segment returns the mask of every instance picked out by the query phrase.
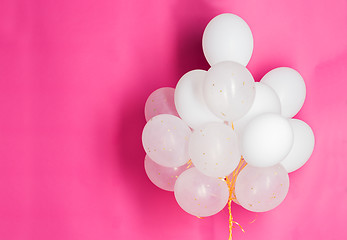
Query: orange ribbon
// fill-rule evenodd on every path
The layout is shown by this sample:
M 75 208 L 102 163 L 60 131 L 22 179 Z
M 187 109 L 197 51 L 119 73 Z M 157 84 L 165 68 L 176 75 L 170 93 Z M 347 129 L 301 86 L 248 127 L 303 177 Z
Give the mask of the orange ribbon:
M 233 171 L 231 181 L 230 178 L 228 176 L 224 179 L 226 182 L 229 188 L 228 211 L 229 209 L 229 240 L 232 240 L 232 232 L 233 224 L 235 224 L 239 226 L 243 232 L 245 232 L 241 225 L 235 221 L 233 221 L 233 218 L 231 210 L 231 204 L 233 200 L 236 200 L 236 198 L 233 193 L 235 189 L 235 187 L 236 179 L 239 173 L 247 164 L 248 163 L 245 163 L 244 159 L 241 155 L 241 159 L 237 168 Z

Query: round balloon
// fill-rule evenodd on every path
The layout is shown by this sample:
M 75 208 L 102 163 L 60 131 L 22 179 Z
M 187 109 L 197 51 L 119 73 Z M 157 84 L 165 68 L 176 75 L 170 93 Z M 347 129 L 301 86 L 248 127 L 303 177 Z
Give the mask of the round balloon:
M 221 123 L 210 123 L 200 128 L 195 130 L 190 137 L 189 146 L 189 155 L 195 167 L 206 175 L 214 177 L 224 177 L 230 174 L 238 166 L 241 156 L 237 140 L 237 137 L 234 131 L 231 127 Z
M 280 101 L 277 95 L 273 89 L 265 84 L 259 82 L 255 82 L 255 98 L 253 103 L 250 109 L 246 114 L 246 115 L 241 118 L 233 123 L 236 131 L 238 135 L 242 135 L 242 133 L 246 125 L 255 117 L 261 114 L 266 113 L 274 113 L 281 114 L 281 106 Z
M 177 201 L 180 207 L 185 211 L 195 216 L 201 217 L 205 217 L 213 215 L 217 213 L 223 209 L 228 202 L 229 194 L 229 189 L 225 181 L 217 178 L 207 176 L 203 174 L 194 167 L 183 172 L 178 178 L 175 185 L 174 190 L 174 194 Z
M 248 165 L 240 172 L 236 180 L 235 187 L 235 192 L 237 200 L 241 206 L 251 211 L 256 212 L 263 212 L 268 211 L 278 206 L 285 198 L 288 192 L 289 186 L 289 179 L 288 174 L 284 168 L 280 163 L 276 165 L 271 167 L 261 168 L 255 167 Z
M 210 122 L 223 122 L 223 120 L 218 118 L 217 116 L 210 111 L 205 102 L 203 95 L 203 85 L 204 81 L 207 71 L 201 70 L 193 70 L 183 75 L 177 84 L 174 97 L 175 103 L 176 108 L 179 115 L 191 128 L 195 129 L 204 124 Z
M 208 107 L 218 117 L 228 121 L 229 120 L 234 121 L 245 115 L 252 105 L 255 97 L 255 85 L 253 77 L 246 67 L 238 63 L 228 61 L 230 62 L 223 62 L 213 65 L 208 71 L 204 83 L 204 97 Z
M 191 132 L 190 128 L 179 118 L 175 116 L 167 114 L 162 114 L 154 117 L 149 120 L 145 126 L 143 130 L 142 137 L 142 141 L 145 151 L 150 158 L 157 163 L 163 166 L 170 167 L 178 167 L 183 165 L 188 162 L 189 158 L 188 151 L 188 145 L 189 139 Z
M 174 186 L 176 181 L 178 177 L 181 173 L 189 168 L 188 164 L 178 167 L 165 167 L 156 163 L 152 160 L 146 155 L 144 163 L 145 167 L 145 171 L 148 177 L 154 185 L 164 190 L 170 191 L 174 191 Z
M 241 152 L 246 162 L 251 165 L 257 167 L 267 167 L 275 165 L 279 163 L 284 159 L 291 149 L 293 144 L 293 131 L 287 118 L 285 118 L 278 114 L 270 113 L 262 114 L 254 118 L 245 128 L 241 137 Z
M 292 127 L 294 136 L 293 146 L 291 150 L 287 156 L 280 162 L 284 167 L 288 173 L 296 170 L 303 166 L 307 161 L 310 157 L 313 151 L 315 143 L 315 140 L 313 132 L 309 125 L 302 121 L 297 119 L 290 119 L 289 121 Z
M 160 114 L 169 114 L 173 115 L 178 116 L 178 114 L 175 107 L 174 100 L 174 95 L 175 89 L 170 87 L 163 87 L 165 88 L 160 88 L 151 93 L 147 100 L 145 104 L 145 115 L 146 121 L 147 121 L 153 117 Z
M 250 60 L 253 50 L 253 38 L 252 33 L 248 25 L 243 19 L 236 15 L 228 13 L 226 13 L 217 16 L 210 21 L 204 30 L 202 42 L 204 54 L 208 62 L 211 66 L 217 63 L 224 61 L 234 61 L 246 66 Z
M 291 68 L 285 67 L 281 67 L 273 69 L 269 72 L 262 78 L 260 82 L 266 84 L 275 90 L 280 100 L 281 105 L 281 109 L 282 115 L 286 117 L 291 118 L 297 114 L 303 105 L 305 100 L 306 94 L 306 88 L 305 83 L 301 75 L 295 70 Z

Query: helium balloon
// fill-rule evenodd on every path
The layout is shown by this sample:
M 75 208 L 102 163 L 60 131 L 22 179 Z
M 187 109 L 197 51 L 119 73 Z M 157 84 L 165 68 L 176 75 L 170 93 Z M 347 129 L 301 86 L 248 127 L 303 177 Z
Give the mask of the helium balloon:
M 170 87 L 163 87 L 165 88 L 160 88 L 151 93 L 147 100 L 145 104 L 145 115 L 146 121 L 147 121 L 153 117 L 160 114 L 169 114 L 173 115 L 178 116 L 178 114 L 175 107 L 174 100 L 174 95 L 175 89 Z
M 170 191 L 174 191 L 174 186 L 176 181 L 178 177 L 181 173 L 189 168 L 188 164 L 178 167 L 165 167 L 156 163 L 152 160 L 146 155 L 144 163 L 145 167 L 145 171 L 147 175 L 153 184 L 160 188 L 164 190 Z
M 291 68 L 285 67 L 281 67 L 273 69 L 269 72 L 262 78 L 260 82 L 266 84 L 275 90 L 280 100 L 281 104 L 281 109 L 282 115 L 286 117 L 291 118 L 297 114 L 303 105 L 305 100 L 306 94 L 306 88 L 305 83 L 302 77 L 298 72 Z
M 255 82 L 255 98 L 253 103 L 250 109 L 246 114 L 246 115 L 241 118 L 233 123 L 236 131 L 238 135 L 242 135 L 242 133 L 246 125 L 255 117 L 261 114 L 266 113 L 274 113 L 281 114 L 281 107 L 279 99 L 277 95 L 272 88 L 264 84 L 259 82 Z
M 255 86 L 253 77 L 246 67 L 238 63 L 228 61 L 230 62 L 223 62 L 213 65 L 208 71 L 204 83 L 204 97 L 208 107 L 213 113 L 221 119 L 234 121 L 245 115 L 252 105 L 255 97 Z
M 248 165 L 240 172 L 236 180 L 235 187 L 235 192 L 237 200 L 241 206 L 248 210 L 255 212 L 263 212 L 268 211 L 278 206 L 285 198 L 288 192 L 289 186 L 289 179 L 288 174 L 284 168 L 281 164 L 277 164 L 277 165 L 270 167 L 261 168 Z
M 278 114 L 270 113 L 262 114 L 254 118 L 245 128 L 242 136 L 241 137 L 241 152 L 246 162 L 251 165 L 257 167 L 267 167 L 275 165 L 282 161 L 284 159 L 291 149 L 293 144 L 293 131 L 287 118 L 285 118 Z
M 190 214 L 201 217 L 205 217 L 213 215 L 217 213 L 223 209 L 228 202 L 229 194 L 229 189 L 226 182 L 220 179 L 212 177 L 207 176 L 203 174 L 194 167 L 183 172 L 178 178 L 175 185 L 174 189 L 174 193 L 176 200 L 182 209 Z
M 251 57 L 253 50 L 253 38 L 252 33 L 248 25 L 243 19 L 236 15 L 228 13 L 226 13 L 217 16 L 210 21 L 204 30 L 202 42 L 204 54 L 208 62 L 211 66 L 217 63 L 224 61 L 232 61 L 237 62 L 245 66 L 247 65 Z
M 203 86 L 205 77 L 207 72 L 203 70 L 194 70 L 185 74 L 179 81 L 176 87 L 174 98 L 177 111 L 184 122 L 185 121 L 191 128 L 195 129 L 204 124 L 210 122 L 223 122 L 223 120 L 219 118 L 210 111 L 205 102 L 203 95 Z
M 167 114 L 161 114 L 152 118 L 148 121 L 143 130 L 142 137 L 142 141 L 145 151 L 150 158 L 157 163 L 163 166 L 170 167 L 178 167 L 183 165 L 188 162 L 189 158 L 188 151 L 188 143 L 191 132 L 190 128 L 179 118 L 175 116 Z
M 302 121 L 297 119 L 290 119 L 289 121 L 292 127 L 294 136 L 293 146 L 291 150 L 287 156 L 280 162 L 284 167 L 288 173 L 292 172 L 298 169 L 304 165 L 310 157 L 312 153 L 314 148 L 315 140 L 313 132 L 309 125 Z
M 230 174 L 238 166 L 241 156 L 235 132 L 231 127 L 221 123 L 210 123 L 200 128 L 195 130 L 190 137 L 189 146 L 189 155 L 195 167 L 207 176 L 218 177 L 224 177 Z

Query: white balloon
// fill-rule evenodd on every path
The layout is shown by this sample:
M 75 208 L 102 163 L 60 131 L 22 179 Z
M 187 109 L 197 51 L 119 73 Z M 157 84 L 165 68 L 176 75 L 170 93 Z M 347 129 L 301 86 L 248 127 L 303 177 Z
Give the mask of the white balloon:
M 209 22 L 204 31 L 202 40 L 203 50 L 205 56 L 208 62 L 211 66 L 217 63 L 224 61 L 234 61 L 246 66 L 250 60 L 253 50 L 253 38 L 252 33 L 248 25 L 243 19 L 236 15 L 228 13 L 224 13 L 215 17 Z
M 241 152 L 246 162 L 255 167 L 269 167 L 280 163 L 290 151 L 293 144 L 293 131 L 287 118 L 285 118 L 278 114 L 270 113 L 262 114 L 254 118 L 245 128 L 242 136 L 241 137 Z
M 241 156 L 239 149 L 236 133 L 231 127 L 221 123 L 210 123 L 200 128 L 195 130 L 190 137 L 189 146 L 189 155 L 195 167 L 206 175 L 214 177 L 224 177 L 230 174 L 238 166 Z
M 155 162 L 163 166 L 168 167 L 178 167 L 183 165 L 189 161 L 188 148 L 189 139 L 191 131 L 187 124 L 182 120 L 174 115 L 166 114 L 160 114 L 150 119 L 146 124 L 143 130 L 142 135 L 142 141 L 144 149 L 148 156 Z
M 193 215 L 201 217 L 205 217 L 213 215 L 217 213 L 223 209 L 227 203 L 229 196 L 229 189 L 225 181 L 217 178 L 207 176 L 203 174 L 194 167 L 183 172 L 178 178 L 175 184 L 174 189 L 174 194 L 177 202 L 183 210 Z
M 223 122 L 223 120 L 214 115 L 209 109 L 206 104 L 203 95 L 203 87 L 204 81 L 207 71 L 201 70 L 193 70 L 183 75 L 177 84 L 176 87 L 174 98 L 176 108 L 179 115 L 191 128 L 195 129 L 204 124 L 211 122 Z
M 304 165 L 310 157 L 313 151 L 315 143 L 315 140 L 313 132 L 309 125 L 302 121 L 297 119 L 290 119 L 289 121 L 292 127 L 294 135 L 294 142 L 291 150 L 289 153 L 281 163 L 285 168 L 288 173 L 292 172 L 298 169 Z
M 208 70 L 204 83 L 204 95 L 205 101 L 210 110 L 217 116 L 225 120 L 230 120 L 234 121 L 245 115 L 253 103 L 255 95 L 255 86 L 253 77 L 246 67 L 236 62 L 221 62 L 214 65 Z
M 241 118 L 233 123 L 236 131 L 239 136 L 241 135 L 246 125 L 255 117 L 261 114 L 266 113 L 274 113 L 281 114 L 281 108 L 280 101 L 277 95 L 272 88 L 264 84 L 259 82 L 255 82 L 255 98 L 253 103 L 250 109 L 246 114 L 246 115 Z
M 281 67 L 273 69 L 269 72 L 259 81 L 273 88 L 279 97 L 281 104 L 281 109 L 282 115 L 286 117 L 291 118 L 297 114 L 303 105 L 305 100 L 306 94 L 306 88 L 305 83 L 301 75 L 295 70 L 291 68 L 285 67 Z

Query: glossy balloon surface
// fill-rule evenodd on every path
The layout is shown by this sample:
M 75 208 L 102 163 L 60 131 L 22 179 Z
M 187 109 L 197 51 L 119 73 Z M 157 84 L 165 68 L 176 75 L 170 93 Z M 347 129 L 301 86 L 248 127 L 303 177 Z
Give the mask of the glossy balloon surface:
M 251 57 L 253 50 L 253 38 L 252 33 L 249 27 L 245 21 L 237 15 L 229 13 L 225 13 L 217 16 L 210 21 L 204 30 L 202 42 L 204 55 L 211 66 L 217 63 L 224 61 L 232 61 L 237 62 L 245 66 L 247 65 Z
M 221 119 L 234 121 L 240 118 L 246 114 L 252 105 L 255 97 L 255 85 L 253 77 L 246 67 L 238 63 L 228 61 L 230 62 L 222 62 L 212 66 L 207 73 L 204 84 L 204 97 L 207 105 L 212 112 Z
M 278 206 L 285 198 L 288 192 L 289 186 L 289 179 L 288 174 L 282 165 L 280 164 L 271 167 L 261 168 L 255 167 L 248 165 L 240 172 L 237 178 L 235 186 L 235 192 L 237 200 L 239 204 L 248 210 L 255 212 L 263 212 L 268 211 Z
M 227 203 L 229 196 L 229 189 L 225 181 L 217 178 L 207 176 L 203 174 L 194 167 L 183 172 L 178 178 L 175 185 L 174 192 L 176 200 L 183 210 L 195 216 L 204 217 L 213 215 L 217 213 L 223 209 Z
M 154 117 L 149 120 L 145 126 L 143 130 L 142 137 L 142 141 L 144 149 L 148 156 L 154 161 L 159 164 L 163 166 L 170 167 L 178 167 L 184 165 L 189 160 L 188 149 L 188 143 L 191 132 L 190 128 L 179 118 L 175 116 L 167 114 L 162 114 Z

